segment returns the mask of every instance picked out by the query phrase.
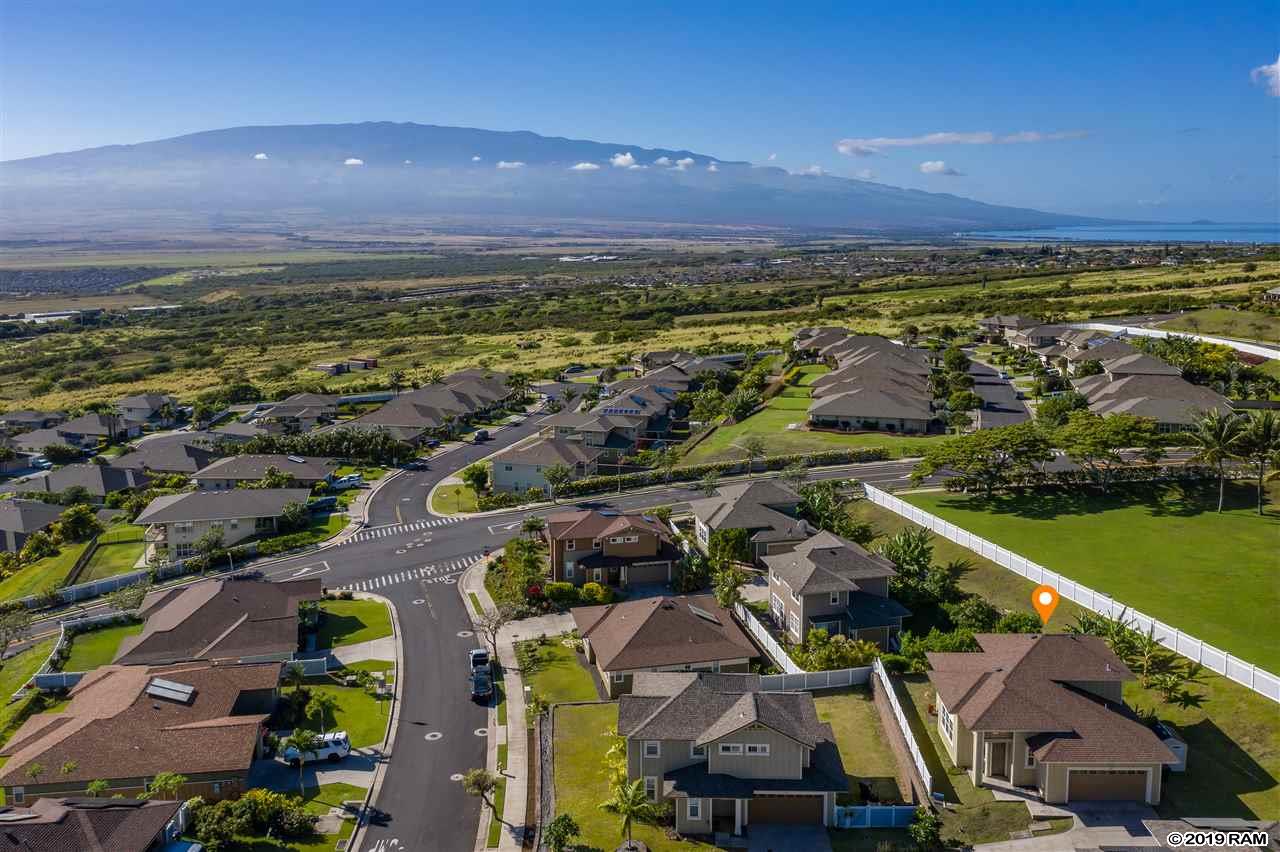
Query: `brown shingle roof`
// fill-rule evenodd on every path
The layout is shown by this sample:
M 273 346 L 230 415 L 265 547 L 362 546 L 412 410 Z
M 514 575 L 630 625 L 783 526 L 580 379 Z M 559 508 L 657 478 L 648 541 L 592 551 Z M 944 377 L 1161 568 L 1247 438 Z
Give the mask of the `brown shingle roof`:
M 0 823 L 4 827 L 0 839 L 0 849 L 16 849 L 25 852 L 142 852 L 155 848 L 154 844 L 163 840 L 163 830 L 183 806 L 182 802 L 172 801 L 124 799 L 39 798 L 28 807 L 0 807 Z
M 983 650 L 975 653 L 929 653 L 930 675 L 942 703 L 970 730 L 1042 732 L 1029 740 L 1036 758 L 1043 762 L 1176 762 L 1171 752 L 1124 704 L 1108 702 L 1075 684 L 1117 683 L 1134 679 L 1133 675 L 1099 637 L 1078 635 L 980 634 L 976 637 Z
M 71 701 L 56 713 L 39 714 L 23 724 L 0 750 L 0 755 L 10 758 L 0 772 L 0 786 L 90 782 L 95 779 L 137 778 L 170 771 L 188 775 L 211 772 L 247 772 L 253 759 L 260 727 L 267 714 L 232 715 L 241 692 L 274 689 L 278 683 L 281 663 L 217 666 L 206 663 L 188 663 L 171 666 L 150 667 L 108 665 L 90 672 L 70 691 Z M 190 704 L 150 696 L 145 690 L 155 676 L 191 686 L 194 690 Z M 44 770 L 33 779 L 26 774 L 27 770 L 37 762 Z M 191 723 L 217 721 L 205 727 L 191 728 Z M 71 761 L 76 767 L 67 774 L 60 770 Z
M 660 597 L 603 606 L 573 608 L 572 615 L 581 635 L 590 641 L 602 670 L 607 672 L 632 670 L 656 666 L 688 664 L 756 657 L 755 648 L 735 623 L 729 611 L 719 606 L 713 595 Z
M 657 519 L 647 515 L 607 513 L 590 510 L 580 510 L 555 514 L 547 517 L 547 535 L 554 540 L 597 538 L 607 534 L 613 534 L 632 529 L 653 534 L 663 541 L 670 541 L 670 533 Z

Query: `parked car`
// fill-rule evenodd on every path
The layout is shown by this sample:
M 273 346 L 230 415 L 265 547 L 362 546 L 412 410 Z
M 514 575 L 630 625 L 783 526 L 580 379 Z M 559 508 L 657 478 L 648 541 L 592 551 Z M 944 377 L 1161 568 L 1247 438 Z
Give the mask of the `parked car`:
M 338 478 L 331 482 L 329 487 L 334 490 L 347 490 L 360 487 L 364 484 L 363 477 L 359 474 L 350 474 Z
M 1008 372 L 1004 371 L 999 371 L 999 378 L 1003 380 L 1009 380 L 1010 376 Z
M 32 460 L 32 466 L 43 470 L 52 469 L 53 465 L 48 459 L 42 456 L 38 456 Z
M 468 654 L 470 665 L 472 670 L 482 669 L 487 670 L 489 669 L 490 660 L 488 650 L 481 648 L 478 648 L 469 650 Z
M 490 439 L 490 433 L 486 429 L 481 429 L 476 431 L 473 438 L 473 442 L 477 444 L 489 441 Z
M 337 762 L 346 757 L 350 753 L 351 749 L 349 738 L 346 731 L 333 731 L 320 736 L 321 745 L 316 751 L 307 753 L 301 760 L 297 749 L 291 746 L 287 747 L 281 754 L 282 759 L 291 766 L 297 767 L 300 762 L 309 763 L 321 761 Z
M 508 423 L 513 426 L 517 426 L 523 424 L 527 418 L 521 415 L 513 415 L 508 419 Z
M 405 469 L 417 471 L 430 469 L 427 460 L 422 458 L 416 458 L 411 460 L 404 465 Z
M 425 446 L 430 449 L 433 449 L 439 447 L 441 443 L 439 439 L 430 439 L 425 442 Z
M 492 679 L 489 672 L 484 669 L 473 669 L 471 676 L 471 696 L 473 700 L 487 700 L 492 696 L 493 692 Z

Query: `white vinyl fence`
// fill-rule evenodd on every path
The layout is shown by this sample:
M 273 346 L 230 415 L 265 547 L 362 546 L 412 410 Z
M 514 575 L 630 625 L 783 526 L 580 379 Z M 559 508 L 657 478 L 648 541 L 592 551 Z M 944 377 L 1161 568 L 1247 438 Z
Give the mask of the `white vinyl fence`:
M 923 783 L 930 794 L 933 792 L 932 779 L 925 760 L 917 742 L 886 670 L 878 657 L 874 660 L 873 668 L 878 684 L 878 688 L 882 690 L 888 700 L 899 728 L 905 740 L 914 765 Z
M 805 671 L 794 662 L 786 651 L 754 614 L 742 604 L 735 604 L 734 610 L 741 624 L 746 627 L 751 636 L 766 652 L 776 665 L 788 674 L 805 675 Z
M 913 821 L 917 811 L 917 805 L 863 805 L 859 806 L 836 806 L 836 823 L 834 827 L 842 829 L 892 828 L 907 828 Z
M 810 691 L 818 689 L 839 688 L 868 684 L 873 667 L 865 666 L 828 671 L 804 672 L 792 674 L 765 675 L 761 677 L 762 689 L 769 691 Z
M 1136 609 L 1040 565 L 870 485 L 865 485 L 866 498 L 956 543 L 1035 583 L 1052 586 L 1063 597 L 1104 616 L 1117 619 L 1123 614 L 1132 621 L 1132 626 L 1144 634 L 1150 631 L 1162 645 L 1216 673 L 1223 675 L 1276 702 L 1280 702 L 1280 677 L 1141 612 Z
M 1104 323 L 1075 323 L 1072 327 L 1089 330 L 1096 330 L 1152 338 L 1185 337 L 1199 341 L 1231 347 L 1237 351 L 1272 359 L 1280 359 L 1280 349 L 1233 339 L 1178 331 L 1168 331 L 1137 326 L 1127 326 Z

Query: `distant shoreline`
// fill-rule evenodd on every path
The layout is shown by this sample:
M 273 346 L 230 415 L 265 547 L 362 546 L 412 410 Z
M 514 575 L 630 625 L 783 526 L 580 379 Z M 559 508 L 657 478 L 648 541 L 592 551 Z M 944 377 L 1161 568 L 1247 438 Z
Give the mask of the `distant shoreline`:
M 990 230 L 961 232 L 956 235 L 966 239 L 993 241 L 1034 242 L 1040 241 L 1108 244 L 1161 243 L 1253 245 L 1280 244 L 1280 224 L 1264 223 L 1216 223 L 1208 224 L 1097 225 L 1015 230 Z

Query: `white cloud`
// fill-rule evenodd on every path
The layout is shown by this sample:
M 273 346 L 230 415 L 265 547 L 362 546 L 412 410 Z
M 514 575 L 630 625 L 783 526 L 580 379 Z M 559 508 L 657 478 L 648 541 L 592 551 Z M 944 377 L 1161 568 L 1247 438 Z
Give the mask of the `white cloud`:
M 403 161 L 405 165 L 412 165 L 413 161 L 411 159 L 407 159 Z
M 1088 135 L 1087 131 L 1072 130 L 1051 132 L 1027 131 L 998 135 L 990 131 L 968 132 L 938 132 L 909 137 L 845 138 L 836 143 L 836 150 L 847 156 L 870 156 L 881 153 L 885 148 L 913 147 L 935 145 L 970 144 L 1021 144 L 1082 138 Z
M 918 167 L 920 172 L 924 174 L 951 176 L 962 176 L 961 172 L 947 165 L 944 161 L 938 160 L 922 162 Z
M 681 171 L 685 171 L 692 167 L 695 163 L 694 158 L 681 158 L 675 162 L 675 169 Z
M 1261 82 L 1268 94 L 1274 97 L 1280 97 L 1280 56 L 1278 56 L 1276 62 L 1272 64 L 1259 66 L 1251 71 L 1251 80 L 1256 83 Z
M 522 161 L 510 161 L 500 160 L 496 165 L 497 168 L 506 170 L 511 169 L 519 169 L 524 167 L 525 163 Z
M 876 173 L 871 169 L 862 169 L 855 172 L 855 177 L 861 180 L 870 181 L 876 179 Z
M 821 167 L 815 164 L 791 173 L 794 175 L 821 176 L 826 174 L 825 170 Z
M 349 166 L 363 166 L 365 162 L 361 159 L 352 157 L 353 158 L 348 158 L 344 161 L 344 165 Z
M 670 157 L 663 156 L 654 161 L 654 165 L 665 167 L 669 167 L 673 165 L 673 162 Z
M 264 161 L 269 159 L 268 154 L 259 152 L 253 155 L 254 160 Z
M 482 158 L 478 155 L 474 155 L 470 158 L 472 162 L 480 162 Z
M 590 162 L 580 162 L 569 168 L 570 170 L 579 171 L 593 171 L 601 169 L 598 164 Z
M 634 156 L 629 152 L 617 153 L 610 157 L 610 162 L 614 167 L 621 168 L 631 168 L 637 165 Z
M 712 172 L 719 172 L 718 165 L 714 162 L 710 162 L 707 167 L 707 171 Z
M 777 158 L 777 153 L 775 152 L 776 153 L 771 153 L 769 154 L 767 159 L 770 161 L 775 161 Z

